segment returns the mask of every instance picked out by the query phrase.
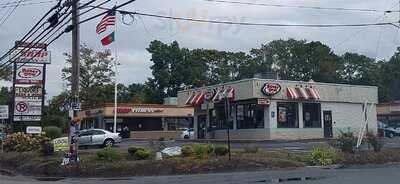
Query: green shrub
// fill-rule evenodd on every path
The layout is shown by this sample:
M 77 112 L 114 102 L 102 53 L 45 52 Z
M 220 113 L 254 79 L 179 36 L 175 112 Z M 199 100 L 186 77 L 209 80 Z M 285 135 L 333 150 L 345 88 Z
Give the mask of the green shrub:
M 134 156 L 135 153 L 140 150 L 144 150 L 146 149 L 139 147 L 135 147 L 133 146 L 128 148 L 128 153 L 132 156 Z
M 372 146 L 375 152 L 380 152 L 384 144 L 382 140 L 376 136 L 373 132 L 369 132 L 366 134 L 367 142 L 368 144 Z
M 352 132 L 340 132 L 340 134 L 338 137 L 336 145 L 342 152 L 349 153 L 353 153 L 355 152 L 355 148 L 357 143 L 357 139 Z
M 150 158 L 151 156 L 151 152 L 147 150 L 139 150 L 141 149 L 137 150 L 134 154 L 134 158 L 137 160 L 145 160 Z
M 339 158 L 339 155 L 335 149 L 326 147 L 314 147 L 311 152 L 309 156 L 308 154 L 308 162 L 313 165 L 317 165 L 324 166 L 331 165 L 338 162 Z
M 223 156 L 229 153 L 227 152 L 229 151 L 227 146 L 221 145 L 217 145 L 219 146 L 215 146 L 214 151 L 214 153 L 218 156 Z
M 60 128 L 53 126 L 49 126 L 44 128 L 44 132 L 47 134 L 45 135 L 51 139 L 55 139 L 58 138 L 62 136 L 62 130 Z
M 257 153 L 259 149 L 256 145 L 252 144 L 245 144 L 243 148 L 245 153 Z
M 196 157 L 200 159 L 207 158 L 209 155 L 210 154 L 214 153 L 214 147 L 213 145 L 205 144 L 195 144 L 193 145 L 192 145 L 194 153 L 196 156 Z
M 183 147 L 182 145 L 181 153 L 182 151 L 182 156 L 186 157 L 191 156 L 194 154 L 194 150 L 192 146 L 190 145 L 184 145 Z
M 164 141 L 154 141 L 152 139 L 149 143 L 149 145 L 148 145 L 151 150 L 155 152 L 158 152 L 166 148 L 166 145 Z
M 42 143 L 43 143 L 50 140 L 47 137 L 39 135 L 40 136 L 33 136 L 29 135 L 19 132 L 20 133 L 15 133 L 10 135 L 4 140 L 4 144 L 3 144 L 5 152 L 22 152 L 35 151 L 39 151 L 41 147 Z
M 102 160 L 112 162 L 121 160 L 121 154 L 117 151 L 110 147 L 107 147 L 97 152 L 97 158 L 98 160 Z

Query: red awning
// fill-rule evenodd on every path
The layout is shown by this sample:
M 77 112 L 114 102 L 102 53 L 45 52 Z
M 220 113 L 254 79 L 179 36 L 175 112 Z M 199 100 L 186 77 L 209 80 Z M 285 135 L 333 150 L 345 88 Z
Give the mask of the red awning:
M 297 87 L 295 88 L 288 87 L 287 90 L 287 95 L 289 99 L 298 100 L 319 100 L 320 98 L 320 96 L 317 90 L 313 88 L 301 88 Z
M 220 89 L 216 91 L 216 93 L 213 98 L 212 100 L 213 102 L 217 102 L 225 98 L 232 99 L 234 99 L 235 92 L 234 88 L 223 88 L 225 89 Z
M 295 88 L 288 87 L 287 90 L 287 97 L 290 99 L 298 99 L 299 97 L 299 96 L 296 90 L 295 89 Z
M 298 97 L 301 99 L 308 100 L 309 98 L 309 94 L 308 96 L 307 92 L 305 88 L 296 88 L 296 91 L 297 89 L 299 93 L 297 94 L 301 95 Z
M 311 99 L 315 100 L 319 100 L 320 99 L 320 95 L 317 89 L 313 88 L 307 88 L 307 90 L 309 94 Z
M 226 96 L 227 98 L 232 99 L 233 99 L 235 95 L 235 90 L 233 88 L 229 88 L 225 90 L 225 93 L 227 93 Z
M 195 93 L 193 91 L 189 96 L 189 98 L 187 99 L 185 104 L 187 105 L 191 105 L 191 102 L 194 97 L 195 97 Z
M 197 94 L 195 99 L 194 100 L 193 104 L 195 105 L 199 105 L 203 103 L 204 102 L 205 92 L 201 92 Z
M 216 102 L 220 100 L 220 94 L 223 93 L 224 89 L 218 89 L 215 93 L 214 97 L 212 99 L 213 102 Z

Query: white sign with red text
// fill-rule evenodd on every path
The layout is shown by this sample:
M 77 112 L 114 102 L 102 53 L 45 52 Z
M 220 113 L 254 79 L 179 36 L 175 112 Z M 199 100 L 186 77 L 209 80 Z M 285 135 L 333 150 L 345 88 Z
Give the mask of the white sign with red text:
M 17 70 L 16 77 L 16 84 L 42 84 L 43 80 L 43 67 L 41 66 L 22 66 Z
M 41 49 L 37 50 L 27 49 L 16 49 L 10 57 L 18 63 L 27 63 L 46 64 L 50 64 L 51 62 L 51 55 L 50 51 L 45 51 Z

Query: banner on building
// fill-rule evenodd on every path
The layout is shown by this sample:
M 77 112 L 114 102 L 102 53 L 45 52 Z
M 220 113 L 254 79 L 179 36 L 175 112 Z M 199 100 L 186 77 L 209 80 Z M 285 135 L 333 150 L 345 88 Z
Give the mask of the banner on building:
M 16 84 L 42 84 L 43 80 L 43 66 L 26 66 L 24 65 L 17 69 L 16 78 Z

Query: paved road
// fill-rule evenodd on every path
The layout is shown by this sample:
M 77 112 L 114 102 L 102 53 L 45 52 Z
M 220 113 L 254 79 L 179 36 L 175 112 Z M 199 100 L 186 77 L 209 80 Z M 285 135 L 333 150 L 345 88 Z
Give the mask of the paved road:
M 149 177 L 118 178 L 110 179 L 65 179 L 57 181 L 41 181 L 36 178 L 31 178 L 16 176 L 0 176 L 0 184 L 78 184 L 82 183 L 87 184 L 153 184 L 172 184 L 176 183 L 185 184 L 208 184 L 212 183 L 225 184 L 252 184 L 275 183 L 285 183 L 289 184 L 293 183 L 306 184 L 354 184 L 358 183 L 363 184 L 390 184 L 399 183 L 400 179 L 400 166 L 387 166 L 382 168 L 348 169 L 335 169 L 331 170 L 314 168 L 307 168 L 292 170 L 280 170 L 268 171 L 250 172 L 228 173 L 213 174 L 193 175 L 167 176 Z
M 306 151 L 312 149 L 315 145 L 327 144 L 326 141 L 321 140 L 315 141 L 297 141 L 293 142 L 293 141 L 288 142 L 282 141 L 267 141 L 263 142 L 245 143 L 239 143 L 235 142 L 231 143 L 232 148 L 237 149 L 243 148 L 246 145 L 252 144 L 262 149 L 271 150 L 278 150 L 302 151 Z M 149 141 L 131 140 L 123 140 L 122 144 L 117 145 L 116 148 L 127 150 L 129 146 L 133 146 L 149 147 L 151 143 Z M 384 149 L 388 149 L 399 148 L 400 150 L 400 137 L 389 139 L 391 138 L 385 138 L 385 142 Z M 186 141 L 164 141 L 163 144 L 168 147 L 177 146 L 181 146 L 185 144 L 191 144 L 194 142 Z M 91 147 L 85 151 L 92 151 L 93 149 L 97 149 L 100 147 Z M 218 142 L 215 144 L 223 144 L 226 142 Z M 363 147 L 366 148 L 366 146 Z

